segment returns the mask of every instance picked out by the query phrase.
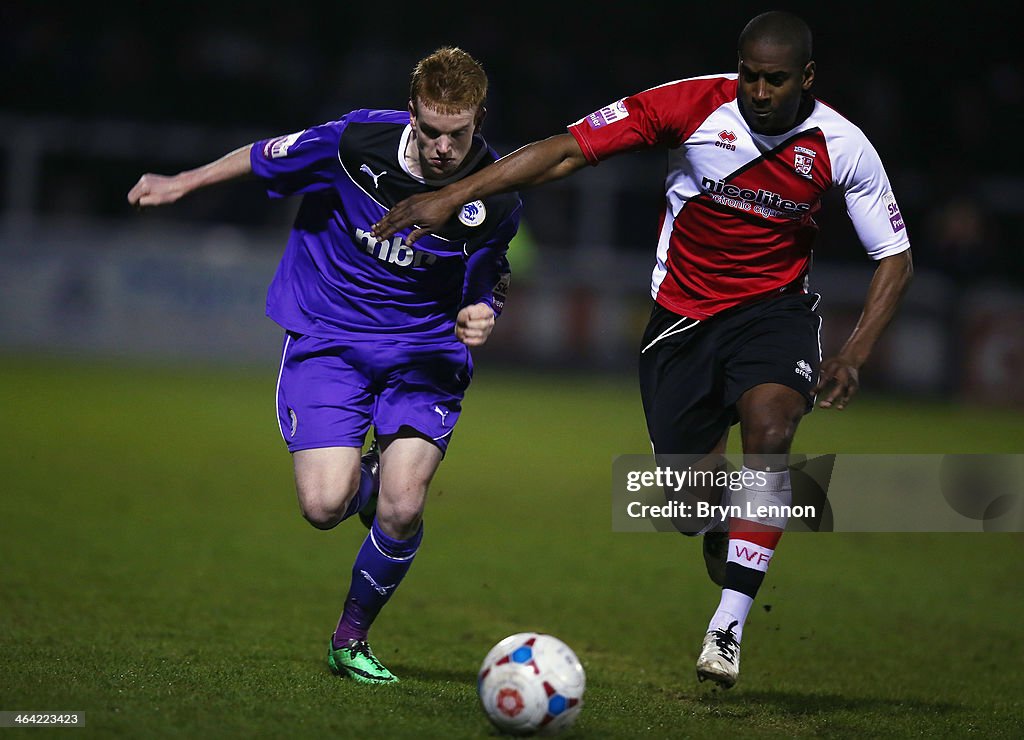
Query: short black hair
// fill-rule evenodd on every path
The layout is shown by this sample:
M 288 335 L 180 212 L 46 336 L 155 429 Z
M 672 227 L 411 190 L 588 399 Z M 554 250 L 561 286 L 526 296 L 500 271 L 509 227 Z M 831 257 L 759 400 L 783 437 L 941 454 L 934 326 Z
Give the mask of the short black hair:
M 798 63 L 803 66 L 812 60 L 812 31 L 804 20 L 794 14 L 782 11 L 770 11 L 752 18 L 741 32 L 738 41 L 738 52 L 742 58 L 742 51 L 747 44 L 764 41 L 777 45 L 791 47 L 796 55 Z

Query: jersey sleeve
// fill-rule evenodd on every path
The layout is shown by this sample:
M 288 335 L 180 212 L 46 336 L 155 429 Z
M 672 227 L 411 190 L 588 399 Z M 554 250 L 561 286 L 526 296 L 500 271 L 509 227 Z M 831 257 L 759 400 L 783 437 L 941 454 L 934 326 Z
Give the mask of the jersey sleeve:
M 846 148 L 851 153 L 839 160 L 840 166 L 834 169 L 835 184 L 843 192 L 848 213 L 859 239 L 870 258 L 876 260 L 902 252 L 911 247 L 904 221 L 879 155 L 864 135 L 859 130 L 855 132 L 856 145 Z
M 593 165 L 615 154 L 663 146 L 674 149 L 684 143 L 708 116 L 721 105 L 735 98 L 736 79 L 727 76 L 706 78 L 694 78 L 668 83 L 625 98 L 600 109 L 569 126 L 568 130 L 576 139 L 589 163 Z
M 521 207 L 519 204 L 513 211 L 495 230 L 485 242 L 468 257 L 463 292 L 462 307 L 478 303 L 485 303 L 492 308 L 496 316 L 500 316 L 503 310 L 511 279 L 511 268 L 507 256 L 508 246 L 518 230 Z
M 345 127 L 345 119 L 307 129 L 288 135 L 255 142 L 250 149 L 250 160 L 253 172 L 265 181 L 268 194 L 272 199 L 321 190 L 331 186 L 340 168 L 339 145 L 341 134 Z

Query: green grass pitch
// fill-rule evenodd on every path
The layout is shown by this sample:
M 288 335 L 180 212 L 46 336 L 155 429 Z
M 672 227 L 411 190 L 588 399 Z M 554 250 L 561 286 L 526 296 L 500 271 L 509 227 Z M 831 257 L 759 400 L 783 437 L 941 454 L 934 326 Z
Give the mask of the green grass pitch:
M 6 358 L 2 365 L 2 493 L 0 503 L 0 710 L 85 711 L 83 736 L 280 737 L 485 737 L 493 734 L 477 705 L 474 673 L 491 644 L 514 631 L 552 632 L 576 649 L 588 673 L 587 705 L 569 737 L 939 736 L 1020 737 L 1024 731 L 1024 601 L 1021 586 L 1024 539 L 1020 534 L 894 535 L 889 534 L 795 535 L 785 538 L 745 632 L 741 682 L 728 693 L 696 684 L 692 664 L 718 594 L 705 575 L 698 542 L 670 534 L 615 534 L 610 527 L 610 465 L 615 455 L 649 450 L 633 379 L 606 380 L 511 376 L 480 367 L 452 448 L 431 489 L 423 549 L 409 576 L 374 628 L 372 644 L 403 682 L 391 687 L 361 687 L 329 676 L 323 658 L 347 585 L 350 562 L 365 533 L 354 519 L 325 534 L 307 525 L 297 512 L 288 457 L 274 424 L 274 370 L 183 369 Z M 842 414 L 818 410 L 804 421 L 796 447 L 805 452 L 1020 452 L 1024 419 L 1016 414 L 881 400 L 864 395 Z

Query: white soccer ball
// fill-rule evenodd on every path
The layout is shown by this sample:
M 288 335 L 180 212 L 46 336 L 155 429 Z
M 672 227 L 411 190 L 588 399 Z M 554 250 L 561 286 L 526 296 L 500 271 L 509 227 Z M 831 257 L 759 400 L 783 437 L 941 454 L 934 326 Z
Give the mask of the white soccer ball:
M 500 731 L 516 735 L 554 734 L 571 726 L 582 709 L 585 680 L 584 670 L 575 653 L 562 641 L 550 635 L 534 633 L 518 633 L 505 638 L 492 648 L 482 663 L 478 676 L 478 693 L 484 710 L 491 721 Z

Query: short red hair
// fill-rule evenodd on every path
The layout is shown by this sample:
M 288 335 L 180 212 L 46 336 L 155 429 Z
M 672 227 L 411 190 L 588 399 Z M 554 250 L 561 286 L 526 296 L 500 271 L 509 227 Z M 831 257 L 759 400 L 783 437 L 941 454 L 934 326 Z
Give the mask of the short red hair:
M 469 110 L 478 111 L 483 105 L 487 93 L 488 79 L 480 63 L 459 47 L 442 47 L 418 62 L 411 75 L 410 86 L 410 100 L 415 110 L 419 101 L 442 114 L 449 115 Z

